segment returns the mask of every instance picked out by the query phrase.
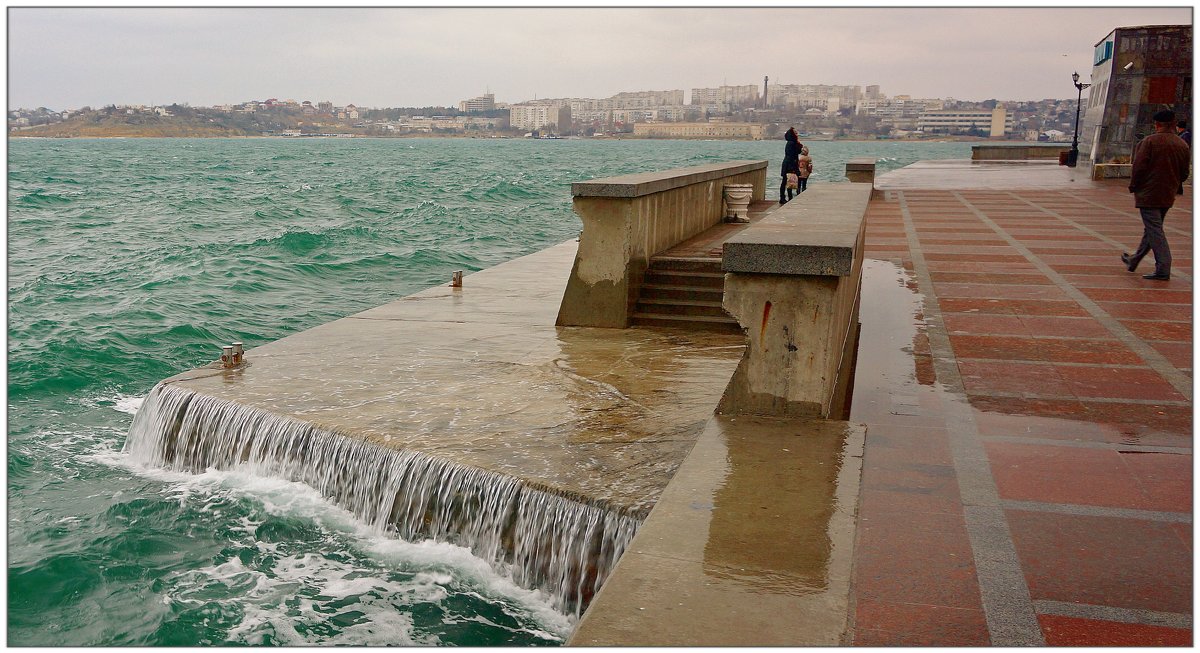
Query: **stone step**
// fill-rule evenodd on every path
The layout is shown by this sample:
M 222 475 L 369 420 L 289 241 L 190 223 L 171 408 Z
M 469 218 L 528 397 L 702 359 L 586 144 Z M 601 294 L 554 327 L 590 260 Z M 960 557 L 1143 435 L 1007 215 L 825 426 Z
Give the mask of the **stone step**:
M 721 266 L 721 259 L 717 257 L 684 257 L 652 256 L 649 262 L 649 268 L 657 270 L 671 270 L 705 272 L 722 273 Z
M 719 287 L 706 286 L 691 286 L 668 284 L 664 285 L 656 284 L 650 284 L 641 286 L 640 297 L 646 299 L 672 299 L 690 301 L 701 301 L 710 302 L 720 305 L 723 298 L 723 289 Z
M 680 315 L 714 317 L 729 317 L 719 302 L 678 299 L 654 299 L 642 297 L 636 304 L 635 313 Z
M 645 271 L 643 279 L 643 285 L 673 285 L 712 288 L 722 289 L 724 282 L 724 274 L 722 273 L 675 270 L 669 270 L 650 268 Z
M 729 317 L 722 318 L 703 316 L 687 316 L 653 313 L 635 312 L 632 317 L 631 324 L 637 326 L 668 327 L 682 328 L 692 330 L 701 330 L 731 333 L 740 333 L 741 329 L 736 320 Z

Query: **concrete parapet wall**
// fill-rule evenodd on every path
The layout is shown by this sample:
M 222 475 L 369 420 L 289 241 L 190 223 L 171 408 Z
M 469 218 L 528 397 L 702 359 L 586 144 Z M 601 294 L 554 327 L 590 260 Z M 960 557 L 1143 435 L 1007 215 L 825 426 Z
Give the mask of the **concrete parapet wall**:
M 842 421 L 713 417 L 582 619 L 568 644 L 575 646 L 832 646 L 843 644 L 849 612 L 853 546 L 865 426 Z
M 815 187 L 726 242 L 722 266 L 726 272 L 723 306 L 745 329 L 749 345 L 717 409 L 724 414 L 831 417 L 840 414 L 836 404 L 853 350 L 846 343 L 855 336 L 865 233 L 865 212 L 872 188 L 857 183 Z
M 1100 163 L 1093 165 L 1091 179 L 1096 180 L 1123 178 L 1131 178 L 1132 164 Z
M 972 145 L 972 160 L 1057 160 L 1060 152 L 1070 151 L 1070 144 L 1014 143 L 991 143 L 991 144 Z
M 584 223 L 579 247 L 556 322 L 560 326 L 627 327 L 643 274 L 651 257 L 721 222 L 724 217 L 723 188 L 726 184 L 753 184 L 753 200 L 765 198 L 767 161 L 735 161 L 725 163 L 614 177 L 573 184 L 574 209 Z
M 846 164 L 845 175 L 850 182 L 857 183 L 873 183 L 875 175 L 876 163 L 876 159 L 868 157 L 851 158 Z

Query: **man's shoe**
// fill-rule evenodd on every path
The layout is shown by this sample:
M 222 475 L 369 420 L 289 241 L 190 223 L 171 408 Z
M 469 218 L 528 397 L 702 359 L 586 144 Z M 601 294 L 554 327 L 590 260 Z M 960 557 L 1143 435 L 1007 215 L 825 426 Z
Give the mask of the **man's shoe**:
M 1143 275 L 1143 279 L 1151 280 L 1155 280 L 1166 281 L 1170 279 L 1170 274 L 1163 274 L 1155 273 L 1151 274 Z
M 1121 256 L 1121 260 L 1126 266 L 1128 271 L 1132 272 L 1136 270 L 1137 264 L 1133 262 L 1129 254 L 1123 252 Z

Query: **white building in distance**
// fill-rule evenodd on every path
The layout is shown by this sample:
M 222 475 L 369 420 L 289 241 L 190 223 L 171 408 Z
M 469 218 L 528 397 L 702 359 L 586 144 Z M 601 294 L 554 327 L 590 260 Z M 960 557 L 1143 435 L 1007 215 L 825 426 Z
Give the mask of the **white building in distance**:
M 496 109 L 494 94 L 489 93 L 487 94 L 459 102 L 459 110 L 466 113 L 491 111 Z
M 767 105 L 773 108 L 800 109 L 818 109 L 828 112 L 836 112 L 842 108 L 855 106 L 863 96 L 861 87 L 852 85 L 821 85 L 773 84 L 768 86 Z
M 510 126 L 516 129 L 538 130 L 548 127 L 553 127 L 560 131 L 565 131 L 571 127 L 571 107 L 558 101 L 535 101 L 511 105 L 509 109 L 510 113 Z
M 692 88 L 689 103 L 693 105 L 723 105 L 733 107 L 752 107 L 757 106 L 760 96 L 758 86 L 753 84 L 733 86 L 725 85 L 714 88 Z
M 684 104 L 684 92 L 681 88 L 676 90 L 656 91 L 622 92 L 610 97 L 612 109 L 640 109 L 664 106 L 675 106 Z
M 975 110 L 955 109 L 930 111 L 920 114 L 917 123 L 917 130 L 926 133 L 962 133 L 974 129 L 988 134 L 992 138 L 1001 137 L 1013 130 L 1014 118 L 1002 105 L 992 110 Z

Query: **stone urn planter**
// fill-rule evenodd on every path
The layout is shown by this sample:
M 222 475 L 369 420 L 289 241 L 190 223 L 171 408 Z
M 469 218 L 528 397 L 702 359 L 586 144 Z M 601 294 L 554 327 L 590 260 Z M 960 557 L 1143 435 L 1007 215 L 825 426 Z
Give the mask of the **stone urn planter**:
M 723 188 L 723 193 L 726 210 L 725 215 L 727 221 L 743 223 L 748 222 L 748 208 L 753 195 L 754 184 L 726 184 Z

